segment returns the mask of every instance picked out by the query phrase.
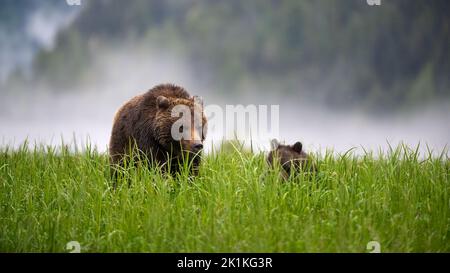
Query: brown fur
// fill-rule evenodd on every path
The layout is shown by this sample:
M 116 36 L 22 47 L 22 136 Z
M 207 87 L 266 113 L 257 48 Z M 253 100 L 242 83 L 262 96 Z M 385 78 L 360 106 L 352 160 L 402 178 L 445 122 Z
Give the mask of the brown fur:
M 194 97 L 191 97 L 186 90 L 181 87 L 170 84 L 163 84 L 155 87 L 143 94 L 135 97 L 124 104 L 118 111 L 115 116 L 109 146 L 110 157 L 113 164 L 121 164 L 125 154 L 129 154 L 133 147 L 130 145 L 136 145 L 138 149 L 146 155 L 150 162 L 165 166 L 164 170 L 169 171 L 173 173 L 179 170 L 179 163 L 183 164 L 183 160 L 186 154 L 192 154 L 191 159 L 193 160 L 192 169 L 195 173 L 200 163 L 200 154 L 203 141 L 206 135 L 206 119 L 203 113 L 203 106 L 200 106 L 194 102 Z M 192 115 L 192 120 L 197 119 L 202 119 L 203 128 L 198 129 L 195 133 L 202 137 L 198 140 L 185 140 L 177 141 L 172 138 L 171 133 L 171 127 L 178 117 L 171 117 L 171 111 L 173 107 L 182 104 L 190 107 L 191 111 L 200 109 L 201 117 L 197 115 Z M 170 170 L 166 169 L 169 164 Z
M 282 145 L 275 141 L 276 142 L 272 142 L 272 151 L 269 152 L 267 159 L 269 165 L 273 167 L 277 161 L 282 167 L 282 174 L 284 178 L 288 178 L 290 175 L 300 171 L 316 171 L 316 168 L 312 161 L 312 159 L 303 149 L 301 142 L 298 142 L 293 145 Z

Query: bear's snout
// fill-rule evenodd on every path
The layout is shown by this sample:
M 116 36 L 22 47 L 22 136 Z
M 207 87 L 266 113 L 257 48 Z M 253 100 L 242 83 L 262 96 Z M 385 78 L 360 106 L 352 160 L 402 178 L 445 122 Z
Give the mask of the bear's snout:
M 182 150 L 185 150 L 183 151 L 193 153 L 195 154 L 201 152 L 203 148 L 203 143 L 200 141 L 182 141 Z
M 191 151 L 195 152 L 196 153 L 202 150 L 203 148 L 203 144 L 201 143 L 195 143 L 191 145 Z

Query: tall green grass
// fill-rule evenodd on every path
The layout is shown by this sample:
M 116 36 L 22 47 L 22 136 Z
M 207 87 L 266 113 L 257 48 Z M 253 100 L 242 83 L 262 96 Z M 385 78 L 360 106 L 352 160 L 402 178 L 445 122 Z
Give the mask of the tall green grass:
M 158 169 L 149 169 L 138 165 L 124 169 L 114 189 L 110 176 L 108 156 L 90 147 L 74 152 L 66 146 L 53 147 L 25 145 L 17 149 L 3 148 L 0 153 L 0 252 L 67 252 L 66 245 L 69 241 L 79 241 L 82 252 L 367 252 L 366 246 L 369 241 L 379 241 L 382 252 L 450 252 L 450 164 L 446 154 L 439 157 L 419 157 L 416 150 L 400 147 L 374 157 L 371 153 L 360 156 L 349 153 L 342 155 L 328 153 L 317 156 L 316 162 L 319 172 L 312 174 L 300 174 L 286 181 L 282 180 L 278 169 L 269 169 L 262 154 L 234 151 L 215 151 L 204 157 L 199 176 L 190 180 L 186 171 L 175 177 L 162 174 Z

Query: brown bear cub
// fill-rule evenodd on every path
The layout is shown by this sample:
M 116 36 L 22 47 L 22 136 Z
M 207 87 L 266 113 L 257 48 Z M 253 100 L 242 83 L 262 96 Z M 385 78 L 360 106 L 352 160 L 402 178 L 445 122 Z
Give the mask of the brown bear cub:
M 272 150 L 268 153 L 267 161 L 272 168 L 278 161 L 282 168 L 282 174 L 283 178 L 287 179 L 290 175 L 302 171 L 308 172 L 312 172 L 316 171 L 315 165 L 313 164 L 311 156 L 304 152 L 301 142 L 297 142 L 293 145 L 281 145 L 278 141 L 274 139 L 271 143 Z
M 115 116 L 110 140 L 109 149 L 111 163 L 121 165 L 126 155 L 136 148 L 148 159 L 150 167 L 154 164 L 163 167 L 162 170 L 173 174 L 179 171 L 181 166 L 189 159 L 190 172 L 196 174 L 201 161 L 200 157 L 206 133 L 206 118 L 203 112 L 203 104 L 197 96 L 191 97 L 187 91 L 181 87 L 170 84 L 163 84 L 155 87 L 145 93 L 132 98 L 119 109 Z M 181 107 L 188 110 L 184 112 L 174 112 Z

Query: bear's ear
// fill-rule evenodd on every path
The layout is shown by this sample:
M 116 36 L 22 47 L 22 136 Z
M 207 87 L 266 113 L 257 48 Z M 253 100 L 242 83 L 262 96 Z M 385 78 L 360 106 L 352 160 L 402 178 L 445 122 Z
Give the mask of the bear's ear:
M 194 103 L 200 105 L 202 108 L 203 106 L 203 98 L 199 96 L 193 96 Z
M 278 149 L 279 145 L 280 145 L 277 139 L 272 139 L 271 142 L 271 149 L 274 150 Z
M 295 151 L 299 153 L 303 152 L 302 151 L 302 143 L 300 142 L 296 142 L 293 147 L 294 151 Z
M 167 109 L 169 106 L 169 99 L 164 96 L 158 96 L 157 99 L 157 105 L 158 109 Z

